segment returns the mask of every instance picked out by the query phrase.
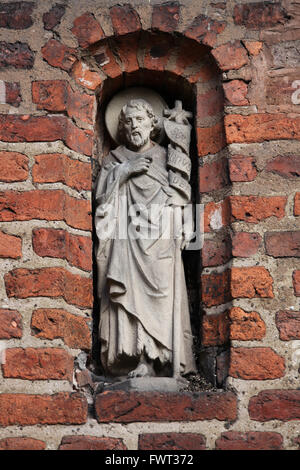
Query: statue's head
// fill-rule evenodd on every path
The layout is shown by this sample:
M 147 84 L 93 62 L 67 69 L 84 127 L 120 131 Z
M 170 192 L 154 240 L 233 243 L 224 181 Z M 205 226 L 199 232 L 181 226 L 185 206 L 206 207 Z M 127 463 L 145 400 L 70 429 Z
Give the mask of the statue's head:
M 146 101 L 142 99 L 133 99 L 128 102 L 121 110 L 119 117 L 118 133 L 120 141 L 127 145 L 137 150 L 142 147 L 151 139 L 155 138 L 159 131 L 159 121 L 154 112 L 150 104 Z

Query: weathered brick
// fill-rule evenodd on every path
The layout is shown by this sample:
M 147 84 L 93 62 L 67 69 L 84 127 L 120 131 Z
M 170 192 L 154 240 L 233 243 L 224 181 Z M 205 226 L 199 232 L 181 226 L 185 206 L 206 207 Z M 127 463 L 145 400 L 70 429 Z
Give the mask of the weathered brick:
M 227 71 L 232 69 L 236 70 L 249 63 L 248 62 L 248 57 L 246 49 L 243 46 L 240 41 L 236 40 L 219 46 L 212 50 L 212 54 L 216 60 L 219 66 L 222 71 Z
M 197 117 L 200 121 L 208 117 L 214 116 L 222 111 L 224 106 L 224 101 L 223 92 L 221 87 L 216 87 L 216 86 L 202 93 L 197 93 Z
M 63 4 L 55 4 L 49 11 L 43 14 L 43 17 L 44 29 L 49 30 L 53 30 L 60 22 L 65 13 L 65 8 L 67 7 Z
M 226 24 L 227 23 L 211 19 L 204 15 L 198 15 L 193 21 L 191 25 L 187 28 L 185 32 L 185 36 L 195 40 L 205 45 L 213 47 L 215 44 L 217 39 L 217 35 L 221 33 L 225 28 Z
M 273 216 L 281 220 L 285 215 L 285 208 L 287 201 L 287 197 L 283 196 L 264 197 L 258 196 L 231 196 L 229 197 L 232 221 L 242 220 L 251 223 L 257 223 Z
M 262 242 L 262 238 L 258 233 L 238 232 L 232 235 L 232 256 L 237 257 L 251 257 L 256 254 Z
M 31 191 L 20 192 L 16 191 L 5 191 L 0 193 L 0 221 L 14 221 L 18 220 L 22 221 L 35 219 L 50 220 L 63 220 L 72 227 L 84 230 L 91 230 L 91 208 L 90 201 L 74 198 L 68 195 L 62 190 L 35 190 Z
M 300 338 L 300 311 L 279 311 L 276 315 L 276 325 L 279 332 L 279 336 L 282 341 L 299 340 Z
M 197 46 L 191 47 L 190 41 L 184 41 L 180 44 L 175 64 L 168 64 L 168 69 L 172 70 L 173 73 L 179 76 L 187 76 L 190 83 L 195 83 L 200 79 L 202 83 L 208 81 L 214 77 L 218 70 L 214 70 L 215 68 L 213 63 L 210 64 L 206 59 L 204 63 L 201 60 L 202 57 L 206 56 L 207 52 L 207 47 L 200 44 L 196 47 Z
M 13 43 L 9 43 L 2 41 L 0 43 L 0 68 L 9 67 L 13 67 L 19 69 L 32 69 L 34 62 L 34 54 L 28 45 L 29 44 L 19 42 Z
M 216 419 L 222 421 L 236 419 L 237 413 L 237 403 L 236 396 L 231 392 L 213 393 L 213 392 L 189 394 L 185 393 L 132 392 L 117 391 L 107 391 L 97 395 L 95 405 L 96 417 L 99 422 L 120 422 L 124 423 L 137 422 L 145 422 L 150 421 L 154 422 L 189 421 L 207 420 Z
M 235 378 L 247 380 L 265 380 L 283 377 L 285 372 L 285 362 L 284 358 L 277 354 L 272 349 L 267 347 L 257 348 L 241 348 L 231 348 L 229 375 Z
M 174 41 L 172 36 L 168 36 L 164 37 L 158 36 L 153 35 L 146 48 L 144 58 L 144 67 L 148 70 L 153 70 L 164 71 L 173 49 L 174 45 Z
M 255 165 L 255 161 L 253 157 L 249 157 L 234 155 L 228 160 L 229 170 L 229 175 L 231 182 L 247 182 L 252 181 L 256 178 L 257 174 L 257 170 Z
M 47 380 L 51 379 L 72 381 L 73 375 L 73 357 L 65 350 L 57 348 L 10 348 L 6 350 L 5 361 L 2 365 L 3 376 L 6 378 L 17 378 L 29 380 Z
M 202 346 L 217 346 L 225 344 L 229 338 L 229 326 L 228 311 L 220 314 L 206 315 L 203 316 L 202 325 L 202 340 L 201 342 Z
M 265 390 L 258 393 L 258 395 L 251 397 L 249 401 L 249 407 L 248 407 L 250 418 L 253 420 L 264 422 L 272 420 L 279 420 L 283 421 L 298 420 L 300 419 L 300 390 L 278 390 Z
M 180 14 L 180 4 L 176 1 L 170 1 L 161 5 L 153 5 L 152 24 L 152 29 L 157 29 L 161 31 L 168 32 L 172 32 L 176 30 L 179 22 Z
M 282 232 L 267 232 L 264 236 L 266 251 L 267 254 L 274 257 L 300 257 L 300 231 L 286 231 Z
M 284 156 L 278 156 L 268 161 L 264 170 L 276 173 L 285 178 L 293 179 L 293 178 L 297 179 L 300 175 L 300 155 L 288 155 Z
M 7 234 L 1 231 L 0 232 L 0 258 L 9 258 L 16 259 L 22 257 L 22 240 L 20 237 Z
M 294 214 L 295 216 L 299 216 L 300 214 L 300 192 L 298 193 L 296 193 L 294 199 Z
M 20 104 L 22 100 L 20 88 L 20 83 L 18 82 L 5 82 L 5 102 L 15 107 L 19 107 Z
M 197 139 L 197 147 L 199 156 L 203 156 L 209 154 L 215 154 L 226 146 L 225 132 L 223 122 L 219 122 L 214 125 L 210 127 L 196 127 Z
M 78 275 L 72 274 L 65 269 L 58 267 L 52 268 L 29 269 L 21 268 L 17 268 L 5 274 L 4 278 L 6 290 L 8 297 L 24 298 L 33 297 L 49 297 L 54 298 L 63 297 L 67 303 L 73 304 L 85 308 L 90 308 L 92 305 L 92 280 Z
M 273 289 L 273 280 L 269 272 L 265 267 L 259 266 L 255 266 L 253 267 L 231 267 L 231 294 L 233 298 L 253 298 L 257 297 L 268 298 L 274 298 Z
M 204 240 L 203 247 L 201 251 L 202 261 L 202 267 L 211 266 L 216 266 L 224 264 L 231 259 L 231 247 L 230 240 L 226 237 L 221 239 L 215 240 Z
M 234 105 L 235 106 L 239 106 L 248 105 L 249 103 L 248 98 L 247 100 L 248 87 L 246 83 L 244 81 L 240 80 L 233 80 L 223 84 L 224 94 L 225 94 L 226 104 Z
M 115 78 L 123 74 L 120 65 L 116 60 L 115 56 L 110 47 L 107 43 L 101 44 L 95 48 L 92 52 L 95 60 L 104 73 L 111 78 Z
M 84 87 L 93 91 L 97 89 L 101 84 L 102 80 L 98 72 L 91 71 L 85 63 L 81 61 L 77 61 L 72 68 L 72 74 L 76 82 L 80 85 Z
M 205 445 L 206 440 L 202 434 L 190 433 L 184 433 L 171 432 L 167 433 L 147 433 L 139 435 L 138 446 L 138 450 L 205 450 L 206 446 Z
M 224 188 L 228 182 L 227 173 L 227 159 L 223 158 L 210 163 L 206 163 L 201 167 L 199 167 L 199 187 L 200 193 L 204 193 Z
M 91 13 L 87 12 L 75 19 L 73 28 L 71 30 L 76 37 L 80 46 L 86 48 L 100 40 L 104 38 L 105 36 L 101 26 Z
M 221 434 L 221 437 L 216 440 L 216 449 L 219 450 L 283 450 L 283 439 L 282 435 L 276 432 L 260 431 L 239 432 L 237 431 L 229 431 Z
M 0 309 L 0 339 L 22 338 L 22 316 L 18 311 L 14 310 L 4 309 Z
M 49 111 L 65 111 L 68 93 L 68 84 L 66 80 L 44 80 L 40 81 L 32 81 L 32 97 L 33 103 L 36 103 L 38 109 L 45 109 Z
M 42 48 L 41 50 L 43 58 L 48 62 L 51 66 L 60 68 L 66 71 L 70 71 L 73 65 L 77 61 L 77 56 L 76 49 L 66 46 L 58 41 L 54 39 L 50 39 Z
M 32 334 L 39 338 L 43 338 L 52 340 L 56 338 L 61 338 L 68 347 L 72 348 L 76 348 L 88 350 L 91 348 L 91 333 L 89 327 L 88 319 L 70 313 L 65 310 L 59 309 L 50 309 L 38 309 L 33 312 L 31 322 Z
M 85 154 L 86 155 L 91 156 L 93 151 L 93 139 L 94 135 L 92 130 L 85 130 L 77 127 L 69 118 L 65 118 L 65 132 L 64 141 L 67 146 L 76 152 Z
M 49 257 L 66 259 L 70 264 L 86 271 L 92 271 L 92 242 L 91 238 L 77 235 L 73 235 L 62 229 L 50 229 L 42 228 L 40 229 L 34 229 L 32 233 L 33 237 L 32 239 L 34 251 L 40 256 L 44 257 L 47 256 Z
M 64 436 L 59 447 L 59 450 L 99 450 L 97 451 L 106 450 L 127 450 L 127 448 L 124 444 L 122 439 L 118 438 L 106 437 L 100 437 L 85 435 L 74 435 L 72 436 Z
M 294 81 L 298 79 L 298 72 L 289 72 L 282 76 L 273 76 L 269 77 L 266 81 L 265 90 L 265 98 L 267 104 L 273 106 L 277 106 L 283 110 L 292 109 L 295 104 L 293 101 L 292 96 L 296 89 L 293 86 Z
M 66 155 L 64 154 L 42 154 L 35 156 L 35 163 L 32 170 L 32 175 L 34 183 L 48 183 L 61 182 L 79 191 L 84 190 L 91 190 L 91 167 L 89 163 L 82 162 L 78 160 L 74 160 Z
M 294 292 L 295 296 L 300 296 L 300 270 L 295 270 L 293 273 L 293 282 Z
M 228 197 L 226 199 L 217 203 L 213 202 L 210 202 L 205 205 L 204 214 L 204 232 L 206 233 L 214 230 L 218 230 L 225 226 L 229 224 L 230 220 L 230 208 L 228 202 Z
M 202 292 L 202 300 L 204 304 L 208 307 L 224 304 L 231 300 L 230 289 L 230 270 L 227 270 L 221 273 L 204 274 L 201 276 Z
M 228 144 L 232 143 L 261 142 L 271 140 L 278 140 L 287 139 L 300 140 L 300 118 L 290 117 L 282 113 L 275 114 L 255 114 L 246 116 L 238 115 L 225 115 L 225 128 Z
M 247 341 L 260 340 L 265 336 L 266 332 L 266 328 L 265 323 L 257 312 L 246 312 L 238 307 L 234 307 L 229 310 L 230 332 L 230 339 L 233 340 Z
M 33 23 L 31 15 L 33 14 L 34 2 L 20 1 L 19 2 L 1 3 L 0 10 L 0 27 L 5 28 L 20 30 L 26 29 L 30 27 Z
M 259 2 L 249 3 L 237 5 L 234 7 L 233 18 L 236 25 L 242 25 L 249 29 L 259 30 L 263 28 L 268 28 L 282 24 L 288 19 L 281 3 L 273 3 L 268 1 L 266 2 Z
M 5 426 L 18 425 L 23 426 L 41 424 L 48 425 L 59 424 L 84 424 L 87 419 L 87 402 L 85 397 L 78 393 L 71 393 L 64 392 L 51 395 L 40 395 L 16 393 L 4 393 L 0 394 L 0 426 Z
M 66 110 L 68 114 L 71 118 L 76 118 L 88 124 L 94 124 L 94 108 L 96 101 L 95 96 L 80 92 L 77 90 L 73 91 L 69 85 L 68 87 L 68 91 L 66 103 Z
M 110 15 L 115 35 L 119 36 L 134 32 L 141 30 L 141 24 L 140 19 L 138 13 L 134 10 L 130 4 L 126 4 L 121 6 L 117 5 L 110 8 Z
M 262 51 L 263 43 L 259 41 L 250 41 L 245 40 L 243 42 L 250 55 L 255 56 L 256 56 L 260 53 L 261 49 Z
M 119 37 L 115 39 L 116 52 L 122 63 L 122 66 L 125 72 L 130 73 L 134 72 L 138 70 L 140 66 L 138 61 L 137 54 L 139 47 L 139 37 L 135 36 L 132 36 Z
M 8 437 L 6 438 L 0 439 L 0 450 L 10 451 L 21 450 L 44 450 L 46 446 L 45 442 L 44 441 L 33 438 L 25 437 Z

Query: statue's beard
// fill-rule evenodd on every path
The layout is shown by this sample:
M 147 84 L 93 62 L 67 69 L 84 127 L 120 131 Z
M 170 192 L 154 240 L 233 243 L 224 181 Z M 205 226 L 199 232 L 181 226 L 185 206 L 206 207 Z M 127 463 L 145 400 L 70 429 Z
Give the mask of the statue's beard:
M 149 139 L 149 135 L 144 135 L 143 131 L 139 130 L 135 131 L 131 132 L 133 133 L 129 133 L 126 135 L 127 141 L 131 146 L 135 148 L 139 148 L 143 146 L 147 143 Z

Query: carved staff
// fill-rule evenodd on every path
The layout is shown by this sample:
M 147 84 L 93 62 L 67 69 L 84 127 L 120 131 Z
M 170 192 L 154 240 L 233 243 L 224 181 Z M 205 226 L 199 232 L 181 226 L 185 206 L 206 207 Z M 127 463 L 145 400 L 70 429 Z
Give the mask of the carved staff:
M 192 113 L 182 110 L 182 101 L 176 101 L 174 110 L 164 110 L 164 115 L 168 118 L 164 120 L 164 127 L 166 134 L 170 141 L 168 148 L 168 156 L 167 165 L 169 169 L 169 185 L 177 190 L 173 198 L 174 212 L 173 224 L 175 241 L 174 293 L 173 308 L 173 377 L 177 379 L 180 375 L 180 358 L 181 324 L 181 253 L 182 231 L 182 207 L 191 202 L 191 188 L 189 183 L 191 167 L 189 152 L 191 127 L 187 119 L 192 117 Z

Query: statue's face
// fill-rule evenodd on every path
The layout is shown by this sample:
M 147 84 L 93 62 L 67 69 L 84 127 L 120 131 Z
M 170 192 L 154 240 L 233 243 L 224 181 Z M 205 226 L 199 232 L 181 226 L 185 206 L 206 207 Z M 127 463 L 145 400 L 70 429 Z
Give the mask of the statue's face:
M 153 124 L 151 119 L 147 114 L 146 110 L 128 107 L 126 111 L 124 123 L 124 131 L 126 140 L 129 145 L 135 149 L 139 149 L 145 146 L 150 140 L 150 136 L 153 129 Z

